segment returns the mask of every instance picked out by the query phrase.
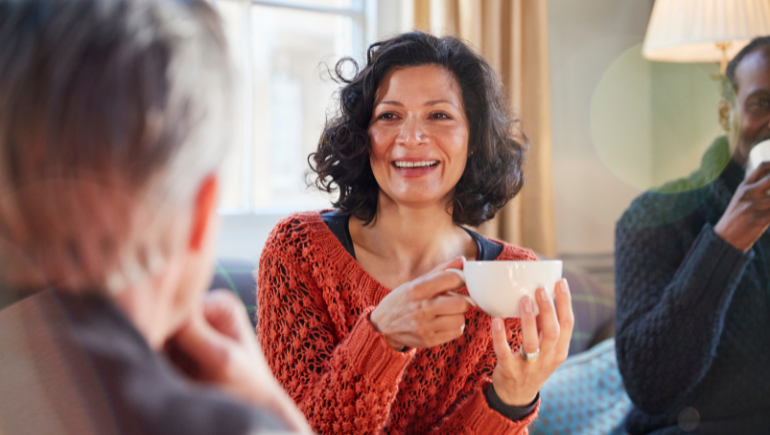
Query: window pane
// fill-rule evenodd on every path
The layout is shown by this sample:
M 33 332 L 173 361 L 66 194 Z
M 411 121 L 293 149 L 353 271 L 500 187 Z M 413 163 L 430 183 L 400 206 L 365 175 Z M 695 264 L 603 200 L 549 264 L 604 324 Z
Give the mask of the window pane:
M 350 9 L 355 5 L 357 6 L 360 0 L 297 0 L 288 0 L 289 3 L 296 4 L 321 7 L 327 8 Z
M 253 98 L 252 103 L 252 120 L 253 168 L 251 189 L 252 205 L 259 208 L 269 207 L 311 208 L 329 205 L 328 199 L 305 187 L 303 176 L 307 167 L 307 156 L 315 149 L 325 121 L 325 115 L 337 86 L 326 74 L 325 64 L 332 67 L 340 57 L 352 54 L 353 22 L 351 18 L 338 15 L 269 7 L 253 6 L 251 19 L 252 43 L 251 73 Z
M 250 168 L 244 167 L 243 160 L 246 155 L 247 136 L 245 132 L 248 127 L 246 123 L 246 98 L 241 90 L 245 85 L 243 81 L 248 51 L 247 39 L 248 35 L 248 26 L 247 19 L 250 8 L 249 3 L 229 1 L 219 1 L 215 5 L 222 18 L 230 55 L 235 71 L 237 82 L 235 107 L 233 109 L 234 115 L 240 117 L 231 124 L 236 131 L 231 132 L 232 149 L 225 163 L 223 174 L 223 183 L 220 201 L 220 207 L 224 209 L 236 209 L 248 206 L 249 197 L 245 197 L 246 192 L 242 189 L 244 182 L 249 181 L 248 174 Z

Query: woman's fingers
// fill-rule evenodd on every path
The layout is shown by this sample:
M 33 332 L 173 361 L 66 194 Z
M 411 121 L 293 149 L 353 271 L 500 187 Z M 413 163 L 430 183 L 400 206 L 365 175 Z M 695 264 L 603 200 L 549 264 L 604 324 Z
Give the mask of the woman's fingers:
M 506 327 L 502 318 L 494 318 L 491 323 L 493 347 L 498 360 L 498 365 L 501 365 L 505 367 L 513 366 L 515 357 L 511 351 L 507 339 Z
M 534 308 L 532 300 L 528 296 L 524 296 L 520 303 L 520 308 L 522 331 L 522 351 L 528 353 L 534 353 L 538 351 L 539 347 L 539 339 L 537 325 L 537 321 L 534 312 Z
M 426 329 L 434 333 L 440 333 L 447 332 L 456 333 L 458 337 L 463 333 L 465 324 L 465 318 L 463 314 L 457 314 L 453 315 L 445 315 L 437 317 L 426 325 Z
M 561 333 L 556 345 L 555 349 L 557 353 L 561 358 L 565 358 L 568 354 L 570 342 L 574 326 L 574 315 L 571 303 L 571 296 L 568 283 L 566 279 L 562 279 L 557 284 L 555 291 L 556 307 Z
M 539 309 L 539 324 L 542 337 L 541 346 L 541 351 L 547 353 L 553 350 L 560 336 L 560 326 L 557 319 L 556 310 L 553 302 L 544 289 L 541 288 L 536 291 L 536 297 Z
M 426 317 L 430 318 L 434 317 L 458 314 L 463 314 L 468 311 L 469 305 L 465 299 L 459 296 L 442 296 L 431 299 L 425 300 L 422 302 Z

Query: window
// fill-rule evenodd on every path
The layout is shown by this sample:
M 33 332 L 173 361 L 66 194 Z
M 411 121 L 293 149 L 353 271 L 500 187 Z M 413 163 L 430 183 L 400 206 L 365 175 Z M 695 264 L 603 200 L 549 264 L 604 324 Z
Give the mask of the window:
M 373 1 L 369 0 L 216 0 L 214 4 L 222 16 L 233 59 L 239 74 L 238 104 L 240 116 L 234 151 L 227 162 L 221 202 L 221 212 L 225 215 L 262 214 L 284 214 L 291 210 L 314 209 L 329 206 L 329 198 L 306 186 L 304 180 L 308 154 L 314 150 L 326 119 L 325 115 L 336 109 L 331 103 L 338 85 L 332 81 L 326 67 L 333 68 L 336 61 L 345 56 L 354 57 L 360 64 L 364 51 L 367 32 L 372 32 Z

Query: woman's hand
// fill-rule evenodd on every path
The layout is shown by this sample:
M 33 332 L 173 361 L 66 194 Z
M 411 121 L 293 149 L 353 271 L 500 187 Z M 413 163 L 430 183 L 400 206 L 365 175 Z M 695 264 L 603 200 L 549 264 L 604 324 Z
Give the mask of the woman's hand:
M 494 349 L 498 359 L 498 364 L 493 374 L 493 385 L 496 393 L 503 402 L 512 406 L 524 407 L 532 403 L 546 380 L 567 357 L 574 324 L 574 320 L 569 289 L 566 279 L 562 279 L 556 285 L 555 293 L 556 307 L 543 288 L 538 289 L 536 293 L 540 314 L 535 317 L 531 300 L 526 297 L 521 301 L 522 347 L 523 351 L 531 355 L 539 350 L 539 355 L 535 360 L 525 361 L 521 354 L 512 352 L 508 344 L 504 321 L 498 317 L 492 320 L 492 334 Z
M 405 347 L 420 348 L 430 348 L 453 340 L 463 335 L 465 324 L 465 313 L 468 309 L 468 304 L 463 298 L 455 296 L 440 296 L 448 291 L 455 290 L 464 287 L 464 282 L 458 274 L 445 271 L 450 268 L 462 268 L 464 259 L 461 257 L 441 265 L 420 278 L 402 285 L 390 292 L 370 315 L 370 320 L 375 329 L 383 334 L 388 344 L 399 351 Z
M 291 430 L 303 433 L 312 433 L 303 415 L 275 379 L 263 356 L 243 305 L 235 295 L 226 290 L 218 290 L 208 294 L 202 306 L 202 310 L 191 317 L 169 341 L 166 346 L 170 358 L 186 373 L 195 380 L 212 384 L 255 406 L 268 409 L 283 420 Z

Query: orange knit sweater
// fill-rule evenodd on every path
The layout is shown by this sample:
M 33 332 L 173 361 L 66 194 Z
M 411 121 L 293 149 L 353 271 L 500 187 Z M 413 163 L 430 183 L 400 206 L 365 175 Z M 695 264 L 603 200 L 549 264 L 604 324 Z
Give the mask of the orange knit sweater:
M 304 413 L 314 430 L 327 434 L 527 434 L 527 425 L 534 420 L 537 410 L 521 421 L 513 422 L 488 406 L 483 391 L 489 384 L 496 362 L 491 337 L 489 316 L 473 307 L 466 314 L 466 329 L 463 337 L 430 349 L 412 349 L 403 353 L 392 349 L 372 326 L 367 317 L 390 290 L 368 275 L 348 253 L 325 224 L 317 211 L 293 214 L 281 221 L 271 232 L 261 257 L 258 272 L 258 338 L 273 372 Z M 536 260 L 534 253 L 506 244 L 498 260 Z M 518 348 L 520 341 L 520 323 L 518 319 L 508 319 L 509 343 Z

